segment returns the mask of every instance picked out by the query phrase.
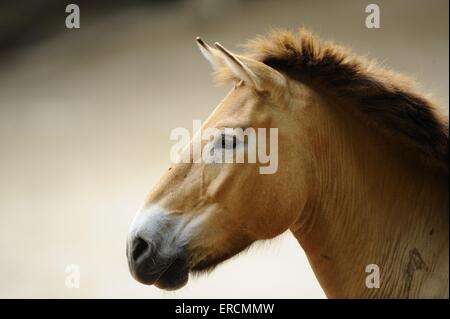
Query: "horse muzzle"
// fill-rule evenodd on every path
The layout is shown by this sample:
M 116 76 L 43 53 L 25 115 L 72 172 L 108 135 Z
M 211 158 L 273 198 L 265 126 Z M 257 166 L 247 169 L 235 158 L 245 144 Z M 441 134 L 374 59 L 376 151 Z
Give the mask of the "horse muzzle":
M 187 253 L 187 248 L 175 237 L 177 224 L 173 219 L 167 217 L 163 212 L 154 210 L 151 212 L 144 212 L 143 216 L 138 216 L 132 225 L 127 242 L 127 256 L 129 268 L 132 275 L 136 280 L 144 284 L 149 285 L 153 284 L 162 289 L 171 290 L 180 288 L 187 283 L 189 276 L 189 271 Z

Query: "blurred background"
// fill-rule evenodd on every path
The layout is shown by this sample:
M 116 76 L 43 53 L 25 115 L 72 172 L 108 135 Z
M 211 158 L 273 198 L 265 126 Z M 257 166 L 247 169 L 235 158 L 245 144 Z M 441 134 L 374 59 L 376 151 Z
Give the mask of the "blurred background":
M 81 29 L 66 29 L 65 24 L 67 1 L 53 0 L 31 1 L 10 1 L 0 2 L 0 298 L 201 298 L 324 298 L 323 294 L 298 243 L 288 232 L 271 242 L 257 245 L 247 253 L 225 263 L 208 276 L 193 278 L 185 288 L 170 293 L 136 283 L 129 274 L 125 256 L 125 238 L 133 216 L 160 175 L 169 166 L 170 130 L 176 127 L 191 128 L 193 119 L 205 119 L 230 88 L 216 88 L 212 85 L 209 66 L 198 51 L 194 39 L 198 35 L 211 42 L 219 41 L 229 49 L 239 51 L 238 45 L 274 27 L 296 29 L 303 25 L 322 37 L 350 47 L 357 53 L 376 58 L 384 64 L 416 78 L 424 90 L 434 95 L 448 115 L 448 73 L 449 67 L 448 0 L 332 1 L 272 0 L 110 1 L 74 1 L 81 10 Z M 365 7 L 374 1 L 381 8 L 381 29 L 367 29 Z M 80 289 L 70 289 L 65 285 L 67 264 L 77 264 L 81 268 Z

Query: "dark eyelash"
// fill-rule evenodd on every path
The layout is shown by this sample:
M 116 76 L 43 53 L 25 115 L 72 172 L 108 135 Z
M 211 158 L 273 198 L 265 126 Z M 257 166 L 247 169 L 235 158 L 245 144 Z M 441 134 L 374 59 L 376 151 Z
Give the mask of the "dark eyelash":
M 226 147 L 226 136 L 225 134 L 221 134 L 221 147 L 225 149 Z M 235 149 L 237 144 L 237 140 L 236 136 L 233 135 L 233 141 L 232 148 Z

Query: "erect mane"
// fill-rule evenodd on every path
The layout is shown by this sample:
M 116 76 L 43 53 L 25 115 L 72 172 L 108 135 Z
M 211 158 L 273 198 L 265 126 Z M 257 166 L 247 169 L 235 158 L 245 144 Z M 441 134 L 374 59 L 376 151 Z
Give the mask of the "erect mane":
M 419 152 L 426 158 L 438 164 L 448 173 L 449 147 L 449 138 L 448 117 L 441 113 L 432 101 L 414 87 L 412 81 L 392 71 L 378 67 L 374 62 L 354 55 L 348 50 L 329 42 L 324 42 L 313 36 L 308 32 L 301 30 L 297 35 L 287 31 L 275 31 L 266 37 L 259 37 L 245 45 L 248 51 L 244 55 L 258 60 L 292 78 L 309 85 L 313 88 L 319 86 L 331 92 L 339 98 L 352 102 L 358 112 L 378 127 L 398 136 L 405 145 Z M 230 75 L 223 70 L 219 76 L 226 77 Z

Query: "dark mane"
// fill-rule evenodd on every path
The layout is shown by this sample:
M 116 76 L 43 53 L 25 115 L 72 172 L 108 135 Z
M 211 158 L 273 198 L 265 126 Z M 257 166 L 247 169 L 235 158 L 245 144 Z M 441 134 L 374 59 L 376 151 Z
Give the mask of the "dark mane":
M 377 67 L 374 62 L 352 55 L 350 51 L 329 42 L 321 41 L 305 31 L 301 31 L 297 34 L 285 31 L 275 31 L 267 37 L 260 37 L 249 42 L 246 46 L 248 51 L 245 55 L 258 60 L 278 70 L 293 79 L 309 84 L 313 87 L 318 85 L 334 93 L 337 97 L 348 100 L 356 107 L 356 111 L 363 115 L 377 126 L 398 136 L 408 147 L 416 150 L 428 159 L 438 164 L 448 173 L 449 147 L 449 137 L 448 118 L 439 112 L 435 104 L 423 94 L 418 91 L 408 79 L 392 71 Z

